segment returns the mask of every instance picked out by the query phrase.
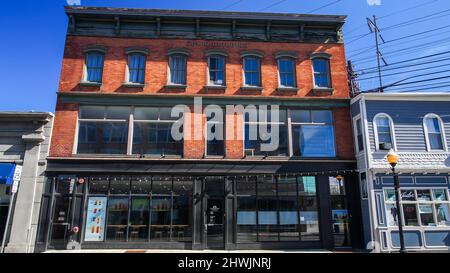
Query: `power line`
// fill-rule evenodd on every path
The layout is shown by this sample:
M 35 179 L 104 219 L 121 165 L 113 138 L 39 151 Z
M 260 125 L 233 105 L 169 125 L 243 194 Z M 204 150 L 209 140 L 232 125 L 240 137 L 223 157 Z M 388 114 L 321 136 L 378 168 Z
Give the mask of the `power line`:
M 337 0 L 332 2 L 317 8 L 307 12 L 308 13 L 312 13 L 319 10 L 324 8 L 335 4 L 343 0 Z
M 447 85 L 447 84 L 450 85 L 450 81 L 442 81 L 444 82 L 440 82 L 433 84 L 425 84 L 410 86 L 406 88 L 417 88 L 415 89 L 407 89 L 416 91 L 414 90 L 428 89 L 433 89 L 443 87 L 445 87 L 444 84 Z M 389 91 L 394 91 L 405 90 L 405 88 L 389 88 L 388 87 Z
M 420 36 L 424 34 L 428 34 L 432 32 L 450 27 L 450 25 L 448 25 L 441 27 L 432 29 L 418 33 L 413 34 L 404 36 L 390 40 L 384 42 L 381 46 L 385 47 L 386 44 L 389 44 L 393 42 L 410 38 L 417 36 Z M 347 53 L 354 52 L 359 52 L 357 53 L 352 55 L 353 57 L 367 52 L 368 49 L 372 49 L 376 46 L 368 46 L 361 48 L 352 50 Z M 439 33 L 435 34 L 434 34 L 419 38 L 408 41 L 410 42 L 427 38 L 437 35 L 441 34 Z M 400 44 L 392 44 L 394 45 L 389 45 L 391 46 L 402 45 Z M 444 32 L 442 33 L 446 33 L 448 32 Z
M 281 0 L 279 1 L 278 1 L 267 6 L 258 10 L 259 11 L 263 11 L 273 7 L 287 1 L 288 0 Z
M 417 60 L 424 59 L 436 56 L 440 56 L 441 55 L 450 53 L 450 51 L 444 51 L 446 52 L 442 52 L 433 54 L 420 57 L 404 60 L 392 63 L 388 66 L 390 66 L 403 63 L 409 62 Z M 378 67 L 368 67 L 370 68 L 365 68 L 357 70 L 357 71 L 361 71 L 373 69 L 375 69 Z M 386 67 L 388 65 L 385 65 L 382 67 Z
M 437 45 L 450 40 L 450 37 L 446 37 L 441 39 L 429 42 L 422 44 L 415 45 L 404 48 L 398 49 L 384 53 L 383 55 L 385 56 L 389 56 L 394 55 L 400 56 L 403 54 L 397 54 L 400 52 L 404 52 L 405 50 L 407 54 L 411 53 L 416 52 L 420 49 L 424 49 L 430 46 L 435 47 L 435 45 Z M 365 57 L 359 59 L 353 60 L 354 63 L 358 64 L 366 63 L 371 61 L 372 57 Z M 369 60 L 367 61 L 364 60 Z
M 389 13 L 391 14 L 384 15 L 378 18 L 380 20 L 395 15 L 397 15 L 404 12 L 418 8 L 438 1 L 440 0 L 432 0 L 409 8 L 403 9 L 395 12 Z M 361 25 L 347 32 L 347 34 L 349 34 L 354 32 L 364 27 L 367 24 L 361 24 Z
M 446 65 L 450 66 L 450 62 L 449 64 L 444 64 L 428 67 L 417 69 L 404 71 L 388 74 L 383 76 L 385 77 L 389 77 L 393 76 L 407 73 L 420 71 L 433 69 L 435 68 L 439 68 Z M 358 79 L 358 81 L 370 80 L 371 79 L 377 78 L 377 76 L 371 76 L 373 77 L 361 78 L 363 79 Z M 384 72 L 387 70 L 381 70 Z M 409 67 L 411 66 L 406 66 Z
M 395 70 L 403 68 L 407 68 L 417 66 L 421 66 L 426 64 L 435 63 L 441 62 L 444 61 L 450 60 L 450 58 L 446 58 L 444 59 L 434 59 L 427 62 L 418 63 L 414 64 L 412 64 L 396 67 L 385 69 L 382 70 L 383 72 Z M 375 70 L 364 73 L 359 74 L 362 75 L 364 75 L 376 73 L 377 71 Z
M 245 0 L 239 0 L 237 1 L 236 1 L 226 6 L 219 10 L 225 10 L 230 8 L 244 1 Z
M 394 83 L 384 86 L 383 89 L 386 89 L 390 87 L 397 86 L 409 85 L 410 84 L 424 82 L 434 81 L 436 80 L 450 78 L 450 76 L 443 76 L 441 77 L 432 78 L 421 80 L 413 81 L 409 82 L 401 83 L 401 81 L 398 81 Z M 372 90 L 367 90 L 370 91 L 374 91 L 377 89 L 370 89 Z

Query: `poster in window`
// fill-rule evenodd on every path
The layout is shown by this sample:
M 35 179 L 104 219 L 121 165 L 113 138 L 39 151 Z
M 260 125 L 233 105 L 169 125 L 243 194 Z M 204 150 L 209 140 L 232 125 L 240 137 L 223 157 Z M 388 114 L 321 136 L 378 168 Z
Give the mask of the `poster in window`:
M 106 215 L 106 211 L 107 197 L 90 197 L 88 200 L 88 207 L 86 223 L 85 236 L 85 241 L 104 241 L 104 232 Z

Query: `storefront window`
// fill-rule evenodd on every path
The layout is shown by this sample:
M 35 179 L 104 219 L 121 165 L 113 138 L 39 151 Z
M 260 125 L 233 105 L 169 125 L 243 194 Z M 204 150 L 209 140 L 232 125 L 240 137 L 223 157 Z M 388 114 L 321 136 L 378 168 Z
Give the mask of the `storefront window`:
M 106 240 L 117 241 L 124 241 L 126 240 L 128 221 L 128 198 L 124 198 L 120 197 L 120 198 L 111 197 L 108 201 L 108 209 L 107 236 Z
M 260 196 L 262 197 L 258 197 L 258 227 L 259 225 L 258 233 L 258 237 L 260 241 L 278 241 L 278 220 L 277 213 L 278 209 L 277 198 L 275 197 L 264 197 Z
M 172 224 L 172 241 L 191 241 L 192 235 L 191 218 L 192 220 L 193 188 L 193 184 L 191 179 L 178 178 L 174 180 L 173 187 L 174 194 L 173 201 Z
M 236 186 L 237 196 L 237 209 L 236 213 L 237 223 L 237 242 L 253 242 L 257 241 L 257 220 L 256 189 L 256 179 L 249 177 L 239 177 L 235 180 Z
M 403 211 L 403 221 L 406 226 L 446 226 L 450 225 L 450 220 L 449 207 L 450 203 L 447 198 L 447 189 L 432 189 L 423 188 L 419 189 L 401 189 L 401 207 Z M 394 189 L 385 189 L 386 212 L 388 224 L 390 226 L 397 226 L 397 210 L 395 204 L 395 193 Z
M 129 224 L 130 222 L 129 233 L 129 241 L 144 241 L 148 240 L 148 235 L 149 213 L 149 198 L 135 197 L 137 198 L 132 198 L 131 203 L 130 219 Z
M 299 240 L 299 227 L 298 223 L 299 217 L 297 203 L 297 197 L 279 197 L 279 219 L 280 241 L 294 241 Z

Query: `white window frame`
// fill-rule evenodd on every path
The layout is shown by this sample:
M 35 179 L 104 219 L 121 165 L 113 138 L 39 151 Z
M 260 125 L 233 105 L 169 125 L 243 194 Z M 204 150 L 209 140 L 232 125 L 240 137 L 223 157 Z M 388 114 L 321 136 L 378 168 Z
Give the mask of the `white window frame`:
M 226 54 L 224 54 L 219 52 L 215 52 L 213 53 L 212 53 L 207 56 L 207 84 L 208 86 L 212 86 L 225 87 L 226 85 L 226 66 L 227 68 Z M 215 83 L 211 82 L 210 75 L 210 62 L 211 58 L 218 58 L 216 57 L 222 58 L 224 62 L 223 71 L 222 69 L 223 75 L 223 83 L 221 84 L 213 84 Z M 218 71 L 217 68 L 216 71 Z
M 167 76 L 168 74 L 167 80 L 167 84 L 171 86 L 185 86 L 187 85 L 188 77 L 188 60 L 189 54 L 186 50 L 180 49 L 176 49 L 174 50 L 170 50 L 168 54 L 167 71 Z M 170 65 L 172 58 L 177 56 L 182 56 L 185 58 L 184 65 L 185 73 L 184 84 L 177 83 L 173 83 L 171 79 L 171 69 Z
M 423 126 L 425 137 L 427 151 L 447 151 L 448 149 L 446 140 L 445 129 L 443 121 L 439 115 L 433 113 L 429 113 L 423 117 Z M 440 132 L 442 143 L 443 145 L 443 149 L 433 149 L 431 148 L 431 144 L 429 138 L 428 129 L 426 125 L 426 119 L 428 118 L 437 118 L 439 122 Z
M 364 153 L 366 149 L 365 150 L 364 136 L 363 121 L 360 113 L 357 116 L 353 117 L 353 128 L 355 143 L 355 149 L 356 155 L 358 155 Z M 359 147 L 358 136 L 358 120 L 360 123 L 360 127 L 362 139 L 362 147 Z M 359 149 L 362 148 L 361 150 Z
M 82 83 L 102 84 L 103 82 L 103 78 L 105 65 L 106 57 L 106 51 L 104 51 L 100 49 L 90 49 L 85 51 L 84 52 L 84 57 L 83 70 Z M 103 55 L 103 59 L 102 68 L 101 77 L 99 82 L 96 82 L 88 81 L 88 69 L 87 65 L 88 55 L 93 53 L 97 53 Z
M 125 78 L 125 82 L 126 84 L 137 85 L 141 85 L 145 84 L 146 73 L 147 61 L 147 55 L 145 52 L 141 51 L 131 51 L 127 52 L 127 61 Z M 144 59 L 143 76 L 143 82 L 130 82 L 130 66 L 129 68 L 130 57 L 133 55 L 140 55 L 144 56 L 145 60 Z
M 242 64 L 243 82 L 243 86 L 248 87 L 258 87 L 256 88 L 262 87 L 262 57 L 258 55 L 245 55 L 242 60 Z M 258 71 L 259 81 L 259 85 L 248 85 L 246 82 L 246 75 L 245 77 L 246 72 L 245 67 L 245 63 L 246 59 L 251 59 L 249 58 L 255 59 L 259 62 Z M 250 72 L 254 73 L 253 71 Z
M 278 86 L 281 88 L 297 88 L 297 84 L 296 67 L 296 59 L 293 57 L 283 55 L 277 58 L 277 66 L 278 74 L 277 72 L 278 78 Z M 288 60 L 292 62 L 292 66 L 293 72 L 292 70 L 293 84 L 292 86 L 282 85 L 281 82 L 281 78 L 280 61 L 283 60 Z
M 313 53 L 311 57 L 311 68 L 313 84 L 314 89 L 332 89 L 333 85 L 331 73 L 331 55 L 327 53 Z M 327 68 L 328 86 L 326 87 L 322 87 L 317 85 L 315 80 L 314 61 L 316 60 L 323 60 L 327 61 Z
M 416 213 L 418 221 L 418 226 L 406 226 L 405 224 L 404 213 L 402 213 L 403 218 L 401 220 L 405 228 L 410 228 L 416 229 L 419 228 L 430 227 L 434 228 L 438 227 L 443 228 L 449 228 L 450 225 L 438 225 L 437 217 L 436 204 L 446 204 L 449 208 L 450 212 L 450 193 L 447 187 L 432 187 L 420 188 L 406 187 L 402 187 L 401 190 L 413 190 L 415 195 L 415 201 L 407 201 L 401 200 L 401 195 L 399 201 L 401 209 L 403 209 L 403 204 L 414 204 L 416 207 Z M 433 218 L 435 225 L 424 225 L 423 226 L 419 208 L 419 205 L 431 205 L 432 207 Z M 389 187 L 383 188 L 384 202 L 384 210 L 387 214 L 387 205 L 392 205 L 396 206 L 395 196 L 393 201 L 388 201 L 386 191 L 391 190 L 395 192 L 395 188 Z M 429 190 L 431 194 L 431 201 L 418 200 L 417 195 L 417 190 Z M 447 200 L 443 201 L 435 200 L 434 190 L 444 190 Z M 387 227 L 398 227 L 398 225 L 391 225 L 387 222 Z
M 385 117 L 388 118 L 390 127 L 390 132 L 392 144 L 392 149 L 397 152 L 397 149 L 394 123 L 392 118 L 388 114 L 384 113 L 379 113 L 374 116 L 372 123 L 375 145 L 375 151 L 380 152 L 385 150 L 380 150 L 379 144 L 380 144 L 378 137 L 378 127 L 376 123 L 377 118 L 381 117 Z

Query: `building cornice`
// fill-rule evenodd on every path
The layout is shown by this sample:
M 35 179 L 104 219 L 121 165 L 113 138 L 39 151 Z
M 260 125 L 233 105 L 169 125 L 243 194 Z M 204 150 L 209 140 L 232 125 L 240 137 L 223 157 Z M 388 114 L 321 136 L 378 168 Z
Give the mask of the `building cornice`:
M 433 93 L 428 93 L 362 93 L 355 97 L 351 101 L 351 105 L 362 98 L 366 100 L 399 101 L 450 101 L 450 93 Z
M 162 105 L 185 104 L 192 104 L 195 98 L 202 98 L 204 104 L 232 105 L 241 104 L 248 104 L 263 105 L 274 104 L 282 106 L 304 106 L 321 108 L 344 107 L 349 107 L 350 98 L 321 98 L 317 97 L 307 98 L 293 98 L 279 97 L 249 96 L 237 95 L 231 96 L 209 95 L 198 95 L 162 94 L 136 94 L 114 93 L 64 91 L 58 93 L 58 98 L 60 102 L 67 103 L 92 104 L 138 105 Z

